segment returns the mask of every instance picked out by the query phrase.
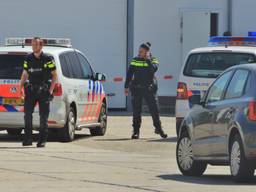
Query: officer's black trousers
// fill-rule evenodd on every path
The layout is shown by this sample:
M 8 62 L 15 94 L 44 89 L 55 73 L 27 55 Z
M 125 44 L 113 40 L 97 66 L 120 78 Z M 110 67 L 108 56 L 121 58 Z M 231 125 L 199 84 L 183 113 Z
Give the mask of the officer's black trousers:
M 156 92 L 158 91 L 145 88 L 133 88 L 132 91 L 132 95 L 133 115 L 133 123 L 134 133 L 138 133 L 140 132 L 141 122 L 142 120 L 141 115 L 143 99 L 145 99 L 147 105 L 148 105 L 153 121 L 154 127 L 157 129 L 162 129 L 161 124 L 159 113 L 158 98 Z
M 24 110 L 25 114 L 24 118 L 25 122 L 25 139 L 32 139 L 32 135 L 33 123 L 32 125 L 33 119 L 33 114 L 35 106 L 38 104 L 39 106 L 40 126 L 39 129 L 39 139 L 41 140 L 45 140 L 47 139 L 48 127 L 48 122 L 49 112 L 50 102 L 49 100 L 50 94 L 48 90 L 42 91 L 39 94 L 37 90 L 33 91 L 29 88 L 28 87 L 25 91 L 25 99 Z

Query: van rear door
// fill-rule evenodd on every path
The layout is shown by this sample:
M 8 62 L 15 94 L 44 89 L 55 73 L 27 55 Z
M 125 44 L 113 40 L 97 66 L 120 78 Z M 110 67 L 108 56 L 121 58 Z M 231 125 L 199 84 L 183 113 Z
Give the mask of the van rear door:
M 19 92 L 20 86 L 19 88 L 20 79 L 23 69 L 23 64 L 25 57 L 28 53 L 14 53 L 8 52 L 10 53 L 0 53 L 0 112 L 23 112 L 23 108 L 24 100 L 20 98 L 22 97 L 21 96 Z
M 214 80 L 225 70 L 230 67 L 237 65 L 250 63 L 255 64 L 256 62 L 256 58 L 254 54 L 248 53 L 244 53 L 228 51 L 211 51 L 213 52 L 194 53 L 190 55 L 188 59 L 185 67 L 183 73 L 183 77 L 182 82 L 186 83 L 187 89 L 190 93 L 189 100 L 190 108 L 195 104 L 194 101 L 198 101 L 198 99 L 193 99 L 196 97 L 202 97 Z

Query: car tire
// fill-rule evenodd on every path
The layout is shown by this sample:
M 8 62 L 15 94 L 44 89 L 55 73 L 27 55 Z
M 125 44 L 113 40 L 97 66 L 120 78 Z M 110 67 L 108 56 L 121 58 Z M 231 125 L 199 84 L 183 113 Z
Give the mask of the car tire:
M 21 136 L 22 130 L 23 129 L 7 129 L 7 131 L 8 135 L 15 136 Z
M 247 182 L 251 180 L 254 176 L 254 172 L 255 170 L 250 161 L 246 158 L 243 146 L 242 140 L 239 134 L 235 135 L 231 143 L 229 153 L 230 164 L 230 168 L 231 174 L 235 182 Z
M 75 110 L 71 107 L 68 112 L 67 114 L 67 118 L 65 126 L 60 131 L 60 135 L 61 141 L 66 142 L 72 142 L 75 138 L 76 121 L 76 117 Z
M 188 176 L 202 176 L 205 171 L 207 167 L 207 163 L 200 161 L 198 161 L 194 160 L 191 140 L 187 133 L 183 133 L 179 139 L 178 139 L 176 151 L 176 158 L 179 169 L 183 175 Z
M 94 136 L 104 136 L 106 132 L 107 128 L 107 110 L 106 105 L 107 104 L 103 103 L 101 109 L 99 117 L 99 120 L 98 120 L 101 125 L 97 127 L 91 128 L 90 131 L 91 135 Z

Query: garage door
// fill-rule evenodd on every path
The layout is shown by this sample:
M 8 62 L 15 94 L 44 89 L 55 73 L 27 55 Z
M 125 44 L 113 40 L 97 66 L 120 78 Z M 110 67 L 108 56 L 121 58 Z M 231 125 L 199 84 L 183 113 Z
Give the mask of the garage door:
M 26 36 L 61 37 L 66 37 L 71 38 L 73 46 L 84 52 L 97 72 L 104 72 L 107 76 L 107 80 L 104 85 L 109 96 L 109 104 L 111 108 L 124 108 L 126 105 L 126 99 L 123 92 L 123 79 L 118 77 L 125 77 L 126 61 L 126 36 L 127 32 L 126 28 L 127 16 L 127 0 L 79 0 L 67 1 L 37 0 L 14 0 L 10 1 L 5 1 L 1 2 L 0 11 L 0 37 L 2 43 L 5 37 Z

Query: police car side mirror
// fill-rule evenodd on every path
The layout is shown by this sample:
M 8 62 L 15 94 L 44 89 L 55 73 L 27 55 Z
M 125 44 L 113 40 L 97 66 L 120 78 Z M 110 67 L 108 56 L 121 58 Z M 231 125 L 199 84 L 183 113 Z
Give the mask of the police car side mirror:
M 95 80 L 98 81 L 106 81 L 106 76 L 104 74 L 100 73 L 96 73 L 95 76 Z

